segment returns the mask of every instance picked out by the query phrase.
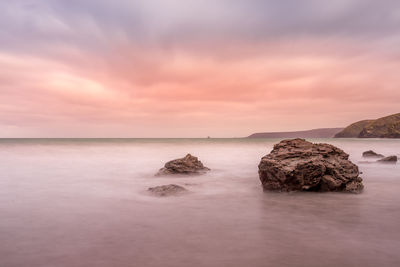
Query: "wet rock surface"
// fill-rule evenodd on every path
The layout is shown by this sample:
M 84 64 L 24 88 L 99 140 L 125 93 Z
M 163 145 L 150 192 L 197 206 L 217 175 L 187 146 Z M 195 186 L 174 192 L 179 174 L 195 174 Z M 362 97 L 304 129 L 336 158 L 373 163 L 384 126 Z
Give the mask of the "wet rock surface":
M 360 193 L 363 189 L 362 179 L 359 176 L 359 171 L 358 166 L 354 164 L 348 159 L 349 155 L 342 150 L 330 144 L 314 144 L 303 139 L 291 139 L 289 140 L 284 140 L 275 145 L 271 153 L 263 157 L 259 165 L 259 176 L 264 190 L 281 191 L 314 191 L 323 192 L 330 191 Z
M 152 193 L 154 195 L 163 197 L 168 196 L 180 195 L 181 194 L 187 192 L 187 191 L 184 187 L 174 184 L 168 184 L 170 185 L 165 185 L 153 187 L 149 188 L 148 191 Z
M 365 157 L 369 157 L 382 158 L 385 156 L 381 154 L 379 154 L 371 150 L 369 150 L 364 152 L 363 152 L 362 156 Z
M 389 156 L 384 158 L 383 158 L 379 160 L 378 161 L 378 162 L 383 163 L 396 163 L 398 159 L 397 156 Z
M 158 173 L 155 175 L 164 175 L 183 174 L 187 175 L 188 174 L 203 174 L 210 170 L 210 169 L 204 166 L 201 161 L 199 161 L 197 157 L 190 155 L 192 154 L 187 154 L 184 158 L 178 159 L 173 160 L 166 163 L 164 167 L 160 169 Z

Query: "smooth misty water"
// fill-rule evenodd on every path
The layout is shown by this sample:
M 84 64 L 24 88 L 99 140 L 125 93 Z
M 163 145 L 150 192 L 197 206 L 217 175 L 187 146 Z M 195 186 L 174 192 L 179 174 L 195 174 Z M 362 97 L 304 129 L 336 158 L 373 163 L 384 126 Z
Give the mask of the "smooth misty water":
M 387 165 L 359 163 L 366 190 L 360 195 L 333 193 L 264 193 L 261 188 L 256 168 L 261 157 L 269 152 L 276 140 L 216 139 L 46 140 L 4 140 L 0 144 L 0 267 L 41 266 L 95 267 L 156 266 L 357 266 L 400 266 L 400 164 Z M 166 161 L 183 156 L 189 152 L 197 156 L 212 170 L 208 175 L 187 178 L 157 177 L 152 176 Z M 355 163 L 361 161 L 361 152 L 370 149 L 388 155 L 394 154 L 400 156 L 400 140 L 340 140 L 330 139 L 321 141 L 331 143 L 344 149 Z M 147 195 L 147 187 L 175 183 L 187 187 L 192 193 L 178 197 L 160 198 Z

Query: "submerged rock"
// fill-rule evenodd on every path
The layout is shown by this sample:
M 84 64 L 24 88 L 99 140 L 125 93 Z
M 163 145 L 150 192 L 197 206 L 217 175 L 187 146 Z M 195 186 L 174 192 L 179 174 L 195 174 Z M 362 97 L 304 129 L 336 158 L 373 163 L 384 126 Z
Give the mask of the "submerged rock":
M 384 156 L 385 155 L 379 154 L 371 150 L 369 150 L 364 152 L 363 152 L 362 156 L 365 157 L 374 157 L 383 158 Z
M 160 169 L 158 173 L 155 175 L 160 175 L 181 174 L 203 174 L 210 170 L 210 169 L 204 166 L 201 161 L 199 161 L 197 157 L 192 156 L 191 154 L 187 154 L 184 158 L 178 159 L 173 160 L 166 163 L 164 167 Z
M 169 196 L 182 194 L 183 193 L 188 191 L 183 187 L 178 185 L 172 184 L 168 184 L 170 185 L 165 185 L 153 187 L 149 188 L 148 191 L 157 196 Z
M 379 160 L 378 161 L 378 162 L 385 163 L 396 163 L 398 159 L 397 156 L 389 156 L 384 158 L 383 158 Z
M 318 192 L 333 191 L 360 193 L 363 189 L 362 179 L 359 176 L 359 172 L 358 167 L 349 160 L 349 155 L 342 150 L 330 144 L 314 144 L 303 139 L 292 139 L 288 140 L 284 140 L 275 145 L 271 153 L 263 157 L 259 165 L 259 176 L 264 190 L 285 191 L 320 191 Z

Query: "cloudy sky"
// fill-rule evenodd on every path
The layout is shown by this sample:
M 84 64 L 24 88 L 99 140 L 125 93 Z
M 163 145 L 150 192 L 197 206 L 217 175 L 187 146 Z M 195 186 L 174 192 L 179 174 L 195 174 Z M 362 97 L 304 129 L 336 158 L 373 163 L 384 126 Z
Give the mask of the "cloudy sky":
M 332 1 L 310 0 L 111 0 L 1 0 L 0 5 L 0 137 L 228 137 L 245 136 L 254 132 L 296 130 L 324 127 L 340 127 L 361 119 L 374 118 L 400 112 L 400 2 L 396 0 L 338 0 Z

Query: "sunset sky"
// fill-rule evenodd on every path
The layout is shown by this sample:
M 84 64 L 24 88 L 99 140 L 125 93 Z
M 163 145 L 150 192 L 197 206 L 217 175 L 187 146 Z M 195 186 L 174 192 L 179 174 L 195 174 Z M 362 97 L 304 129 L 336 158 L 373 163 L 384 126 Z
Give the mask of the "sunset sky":
M 310 0 L 148 0 L 139 1 L 129 0 L 2 0 L 0 4 L 0 137 L 235 137 L 246 136 L 254 132 L 300 130 L 324 127 L 341 127 L 358 120 L 373 118 L 400 112 L 400 0 L 336 0 L 332 1 Z

